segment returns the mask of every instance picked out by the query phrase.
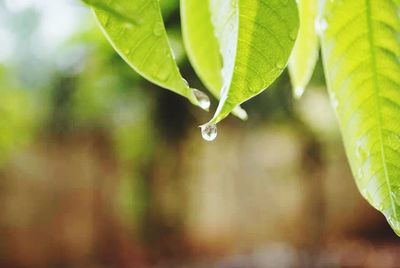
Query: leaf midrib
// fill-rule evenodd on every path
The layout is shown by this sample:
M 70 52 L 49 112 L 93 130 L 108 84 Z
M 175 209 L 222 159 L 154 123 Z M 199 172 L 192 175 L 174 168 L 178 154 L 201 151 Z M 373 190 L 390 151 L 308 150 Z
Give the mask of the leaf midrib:
M 366 8 L 366 17 L 368 28 L 367 34 L 368 36 L 371 55 L 371 70 L 373 74 L 372 78 L 373 82 L 373 86 L 375 93 L 377 97 L 376 106 L 376 113 L 378 121 L 379 126 L 378 128 L 380 145 L 381 157 L 385 178 L 385 181 L 387 185 L 389 192 L 388 194 L 390 199 L 391 207 L 393 211 L 393 216 L 397 222 L 398 220 L 396 210 L 395 203 L 391 194 L 392 190 L 389 178 L 386 161 L 385 148 L 383 140 L 382 125 L 381 102 L 380 91 L 379 84 L 377 79 L 378 75 L 377 64 L 377 57 L 375 49 L 375 35 L 373 25 L 372 13 L 371 4 L 371 0 L 365 0 Z

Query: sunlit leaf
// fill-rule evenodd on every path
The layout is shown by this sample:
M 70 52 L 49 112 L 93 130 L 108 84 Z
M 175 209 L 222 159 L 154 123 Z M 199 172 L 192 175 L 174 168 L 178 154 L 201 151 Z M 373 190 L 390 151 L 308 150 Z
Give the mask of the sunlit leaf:
M 298 0 L 299 13 L 300 19 L 300 26 L 297 39 L 289 61 L 289 68 L 290 76 L 293 87 L 295 97 L 301 97 L 312 76 L 318 58 L 319 46 L 319 41 L 315 29 L 315 24 L 318 8 L 318 0 Z
M 324 63 L 331 97 L 331 101 L 337 112 L 348 157 L 358 186 L 362 194 L 373 206 L 384 214 L 394 230 L 400 235 L 400 43 L 399 36 L 400 30 L 399 1 L 387 0 L 365 0 L 361 1 L 349 0 L 326 1 L 324 14 L 319 21 L 319 27 L 321 34 Z
M 205 109 L 209 107 L 209 101 L 206 95 L 199 91 L 191 89 L 181 75 L 175 61 L 173 52 L 170 46 L 161 14 L 159 0 L 120 0 L 116 1 L 108 0 L 83 0 L 92 6 L 100 24 L 103 32 L 120 56 L 136 71 L 148 80 L 159 86 L 175 92 L 187 98 L 193 103 Z
M 200 78 L 205 85 L 216 98 L 220 99 L 223 82 L 221 71 L 223 63 L 222 62 L 218 40 L 215 35 L 211 19 L 211 13 L 209 7 L 209 0 L 181 0 L 181 19 L 183 36 L 186 49 L 189 59 L 193 67 Z M 238 107 L 232 112 L 243 119 L 247 117 L 246 112 Z
M 242 103 L 260 93 L 272 83 L 282 72 L 286 66 L 298 32 L 298 14 L 295 0 L 244 0 L 240 1 L 234 0 L 226 1 L 210 0 L 210 11 L 215 33 L 219 42 L 223 63 L 223 89 L 221 93 L 221 101 L 213 118 L 204 128 L 208 127 L 221 121 L 236 107 Z

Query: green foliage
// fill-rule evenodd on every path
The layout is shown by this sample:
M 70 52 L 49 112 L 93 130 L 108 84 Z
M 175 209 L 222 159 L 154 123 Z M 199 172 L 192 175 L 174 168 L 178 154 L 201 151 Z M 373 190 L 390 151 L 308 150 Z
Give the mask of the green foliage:
M 267 1 L 263 0 L 239 1 L 224 1 L 210 0 L 210 6 L 211 18 L 220 47 L 223 63 L 222 73 L 223 79 L 223 86 L 221 90 L 221 100 L 213 119 L 207 124 L 215 124 L 223 119 L 237 106 L 260 93 L 274 81 L 282 72 L 286 65 L 295 41 L 298 29 L 298 19 L 297 8 L 294 0 L 282 1 L 275 0 Z
M 221 71 L 223 63 L 220 54 L 220 47 L 217 39 L 215 35 L 211 19 L 211 13 L 207 3 L 208 0 L 205 1 L 181 0 L 181 13 L 182 29 L 185 47 L 189 58 L 197 74 L 213 95 L 219 98 L 223 82 Z
M 214 33 L 214 27 L 212 23 L 211 13 L 209 7 L 209 1 L 199 0 L 181 0 L 181 13 L 182 29 L 186 50 L 190 61 L 199 77 L 210 91 L 216 98 L 220 99 L 221 95 L 221 91 L 224 82 L 221 71 L 223 67 L 223 61 L 220 55 L 220 47 L 219 42 Z M 247 118 L 247 113 L 238 106 L 233 112 L 236 115 L 240 118 L 245 119 Z
M 290 58 L 289 69 L 295 95 L 300 96 L 310 80 L 317 62 L 320 42 L 332 106 L 336 110 L 349 160 L 358 186 L 364 197 L 376 208 L 384 214 L 395 231 L 400 235 L 400 39 L 400 4 L 399 0 L 298 0 L 299 14 L 294 0 L 181 0 L 182 29 L 187 54 L 197 74 L 213 95 L 220 100 L 218 108 L 208 127 L 205 138 L 211 140 L 216 137 L 215 125 L 232 112 L 243 118 L 247 117 L 239 105 L 265 90 L 284 70 Z M 84 0 L 94 7 L 103 31 L 119 54 L 140 74 L 152 82 L 186 97 L 195 104 L 199 104 L 199 92 L 191 90 L 182 78 L 174 59 L 157 0 L 139 0 L 135 1 L 121 0 Z
M 289 62 L 289 70 L 294 92 L 294 96 L 298 98 L 301 97 L 312 76 L 316 64 L 318 59 L 319 47 L 319 41 L 315 29 L 315 21 L 317 16 L 318 6 L 318 0 L 299 0 L 298 3 L 300 19 L 300 27 L 298 36 L 291 56 Z
M 182 77 L 175 61 L 173 52 L 170 46 L 164 25 L 158 0 L 138 0 L 134 1 L 126 0 L 113 1 L 99 0 L 85 0 L 88 4 L 92 5 L 104 33 L 115 49 L 128 64 L 141 75 L 150 81 L 162 87 L 175 92 L 187 98 L 194 104 L 200 106 L 207 110 L 209 106 L 209 102 L 204 94 L 196 90 L 192 90 L 187 83 Z
M 348 157 L 358 186 L 363 196 L 377 209 L 382 211 L 395 231 L 400 235 L 400 79 L 400 45 L 399 36 L 400 30 L 399 3 L 391 0 L 371 0 L 359 1 L 347 0 L 345 1 L 327 1 L 319 22 L 322 33 L 321 37 L 326 74 L 332 103 L 338 116 Z

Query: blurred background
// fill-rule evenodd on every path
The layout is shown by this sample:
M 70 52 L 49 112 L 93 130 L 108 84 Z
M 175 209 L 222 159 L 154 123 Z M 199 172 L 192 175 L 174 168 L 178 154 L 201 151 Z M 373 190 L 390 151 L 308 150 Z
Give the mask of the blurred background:
M 327 98 L 322 68 L 319 63 L 311 85 L 301 100 L 293 101 L 288 76 L 285 72 L 270 89 L 244 105 L 250 116 L 246 123 L 232 117 L 220 124 L 217 141 L 210 143 L 202 141 L 198 126 L 212 116 L 191 105 L 184 99 L 143 80 L 121 60 L 102 35 L 89 9 L 78 0 L 0 0 L 0 267 L 69 267 L 73 268 L 132 267 L 400 267 L 400 243 L 382 216 L 363 200 L 357 190 L 348 166 L 334 115 Z M 180 34 L 178 0 L 160 0 L 173 47 L 183 74 L 194 87 L 205 90 L 187 61 Z

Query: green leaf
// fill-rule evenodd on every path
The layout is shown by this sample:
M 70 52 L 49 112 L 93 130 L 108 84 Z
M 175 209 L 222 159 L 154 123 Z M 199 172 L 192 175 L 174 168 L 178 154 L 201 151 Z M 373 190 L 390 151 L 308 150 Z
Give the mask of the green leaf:
M 339 0 L 326 2 L 323 16 L 319 21 L 324 62 L 331 99 L 339 120 L 348 158 L 359 189 L 369 203 L 384 214 L 396 233 L 400 235 L 400 43 L 399 36 L 400 30 L 399 1 L 387 0 Z
M 211 19 L 211 13 L 209 7 L 209 0 L 181 0 L 181 20 L 183 37 L 186 50 L 189 59 L 196 72 L 204 84 L 215 97 L 220 99 L 223 80 L 221 73 L 222 67 L 223 65 L 218 40 L 215 35 Z M 243 119 L 247 118 L 247 113 L 238 106 L 233 112 L 234 114 Z
M 282 72 L 285 68 L 290 54 L 293 47 L 298 30 L 298 14 L 295 0 L 232 0 L 228 1 L 210 0 L 210 11 L 215 33 L 219 42 L 223 63 L 222 75 L 223 79 L 223 87 L 220 104 L 213 118 L 203 129 L 217 123 L 223 119 L 236 107 L 242 103 L 260 93 L 272 83 Z
M 169 42 L 163 21 L 158 0 L 85 0 L 83 1 L 92 6 L 97 17 L 103 32 L 114 48 L 125 61 L 138 73 L 148 80 L 161 87 L 168 89 L 181 95 L 187 98 L 194 104 L 206 109 L 209 107 L 209 101 L 207 96 L 203 93 L 197 90 L 191 89 L 181 75 L 174 59 L 174 55 Z
M 300 26 L 298 36 L 291 56 L 289 60 L 289 71 L 293 89 L 294 96 L 297 98 L 301 97 L 311 78 L 315 68 L 318 59 L 319 45 L 319 41 L 315 29 L 315 22 L 318 11 L 318 0 L 298 0 L 299 13 L 300 19 Z

